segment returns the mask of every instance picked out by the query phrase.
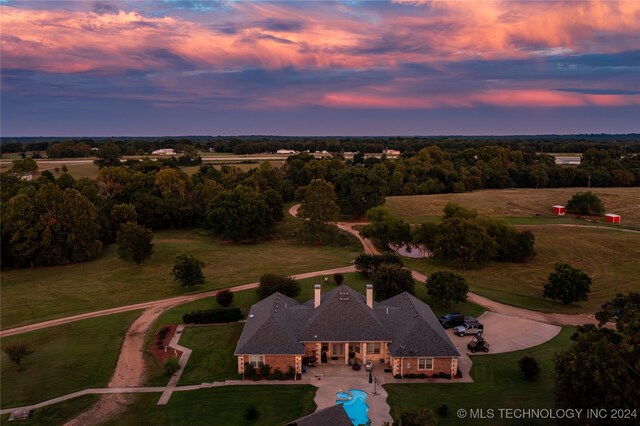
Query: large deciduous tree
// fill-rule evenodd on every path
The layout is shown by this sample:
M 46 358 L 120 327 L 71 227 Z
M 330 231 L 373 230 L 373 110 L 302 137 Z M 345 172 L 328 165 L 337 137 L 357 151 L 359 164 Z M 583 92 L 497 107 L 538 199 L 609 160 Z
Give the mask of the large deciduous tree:
M 183 251 L 176 255 L 173 268 L 171 274 L 178 283 L 183 287 L 191 287 L 197 285 L 204 284 L 204 276 L 202 270 L 202 268 L 206 265 L 191 253 Z
M 573 267 L 565 263 L 556 263 L 555 268 L 555 272 L 551 273 L 548 278 L 548 283 L 544 285 L 543 297 L 561 301 L 566 305 L 579 301 L 586 301 L 590 292 L 590 287 L 592 280 L 588 275 L 581 270 Z
M 38 166 L 36 161 L 32 158 L 23 158 L 25 159 L 14 160 L 11 168 L 9 172 L 20 176 L 38 172 Z
M 384 300 L 406 291 L 412 295 L 414 292 L 414 283 L 411 271 L 396 264 L 382 263 L 371 276 L 374 287 L 375 300 L 379 301 Z
M 401 246 L 411 241 L 411 230 L 410 225 L 402 220 L 392 216 L 386 208 L 379 206 L 371 209 L 367 212 L 366 217 L 371 223 L 363 228 L 360 233 L 365 237 L 374 239 L 385 249 L 392 245 L 397 246 Z
M 464 265 L 471 264 L 481 264 L 486 263 L 493 259 L 496 253 L 496 243 L 488 234 L 485 228 L 474 220 L 461 217 L 454 217 L 443 220 L 435 240 L 434 249 L 435 253 L 439 257 L 456 261 Z
M 278 292 L 287 296 L 294 298 L 300 294 L 300 284 L 292 278 L 290 277 L 273 274 L 266 274 L 260 277 L 259 284 L 257 291 L 259 299 L 263 299 L 276 292 Z
M 122 155 L 120 147 L 111 141 L 108 141 L 101 146 L 96 155 L 99 159 L 94 162 L 100 167 L 98 168 L 119 166 L 121 164 L 120 159 Z
M 566 208 L 568 212 L 576 214 L 593 215 L 601 215 L 605 210 L 602 200 L 593 192 L 584 192 L 580 193 L 574 194 L 567 204 Z
M 326 228 L 328 223 L 335 220 L 339 213 L 339 208 L 336 202 L 336 197 L 333 185 L 322 179 L 314 179 L 306 189 L 305 194 L 298 211 L 298 216 L 305 219 L 304 227 L 313 235 L 321 236 Z
M 384 204 L 387 185 L 385 181 L 372 170 L 361 167 L 352 167 L 343 171 L 338 177 L 336 184 L 336 191 L 340 208 L 343 213 L 358 216 L 364 215 L 366 211 L 373 207 Z
M 209 207 L 207 217 L 208 224 L 219 234 L 237 241 L 250 239 L 255 240 L 269 231 L 273 224 L 271 212 L 263 196 L 254 190 L 244 186 L 238 186 L 231 190 L 222 191 L 214 198 Z
M 117 235 L 118 253 L 121 259 L 134 262 L 139 265 L 149 258 L 153 252 L 153 235 L 152 231 L 142 226 L 132 222 L 128 222 L 121 226 L 120 230 Z
M 426 286 L 428 295 L 432 296 L 441 301 L 446 305 L 450 301 L 457 303 L 463 302 L 466 300 L 469 287 L 465 279 L 462 275 L 450 272 L 440 271 L 432 274 L 426 282 Z
M 6 257 L 15 266 L 36 265 L 58 265 L 89 260 L 97 256 L 102 251 L 102 244 L 99 240 L 100 227 L 97 221 L 96 207 L 75 189 L 62 190 L 53 184 L 44 184 L 37 191 L 33 188 L 27 188 L 13 198 L 4 206 L 2 214 L 2 233 Z

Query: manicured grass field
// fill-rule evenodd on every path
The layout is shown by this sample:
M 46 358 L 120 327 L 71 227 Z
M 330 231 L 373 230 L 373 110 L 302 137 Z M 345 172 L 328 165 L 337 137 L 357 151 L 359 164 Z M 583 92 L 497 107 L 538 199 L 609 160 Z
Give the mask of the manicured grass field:
M 233 354 L 244 324 L 214 325 L 199 327 L 186 327 L 179 344 L 193 349 L 192 354 L 181 378 L 179 384 L 199 384 L 205 382 L 222 381 L 228 379 L 239 379 L 237 360 Z
M 3 347 L 13 342 L 25 342 L 35 347 L 35 353 L 23 360 L 24 370 L 20 372 L 15 364 L 10 361 L 5 353 L 1 353 L 1 377 L 2 408 L 32 404 L 87 388 L 106 386 L 112 376 L 118 357 L 122 340 L 125 332 L 140 312 L 134 311 L 85 320 L 10 337 L 3 338 L 0 343 Z
M 85 263 L 56 267 L 48 267 L 3 271 L 1 287 L 2 292 L 1 309 L 2 328 L 6 328 L 84 312 L 169 297 L 182 294 L 232 286 L 256 281 L 263 273 L 293 274 L 345 266 L 359 253 L 355 248 L 346 248 L 319 246 L 312 247 L 289 241 L 267 241 L 256 244 L 237 244 L 225 242 L 194 230 L 157 231 L 154 240 L 154 253 L 147 263 L 140 266 L 120 260 L 117 256 L 115 245 L 109 245 L 97 259 Z M 207 284 L 188 290 L 181 288 L 170 276 L 175 254 L 182 250 L 190 251 L 207 265 L 204 269 Z
M 389 384 L 384 386 L 389 395 L 388 402 L 391 408 L 391 414 L 396 420 L 402 411 L 417 408 L 430 408 L 436 411 L 442 404 L 448 407 L 448 415 L 439 418 L 439 425 L 474 425 L 489 424 L 487 420 L 474 420 L 457 418 L 457 409 L 494 409 L 497 417 L 490 420 L 491 424 L 506 425 L 521 424 L 514 420 L 500 419 L 497 415 L 499 408 L 555 408 L 553 393 L 554 386 L 553 375 L 554 367 L 553 354 L 569 347 L 571 343 L 569 338 L 576 329 L 566 326 L 555 338 L 544 344 L 521 351 L 492 355 L 481 355 L 471 356 L 473 363 L 471 374 L 475 383 L 429 384 Z M 524 356 L 531 356 L 538 360 L 541 370 L 539 376 L 533 381 L 527 381 L 522 376 L 517 363 Z M 552 421 L 547 423 L 534 422 L 537 424 L 556 424 Z
M 518 218 L 528 218 L 527 223 L 536 224 L 540 222 L 553 221 L 549 223 L 585 223 L 571 219 L 553 216 L 551 205 L 565 205 L 572 195 L 578 192 L 593 191 L 602 199 L 607 212 L 613 212 L 621 215 L 623 225 L 640 228 L 640 188 L 558 188 L 556 189 L 523 189 L 485 190 L 465 193 L 386 197 L 386 205 L 391 213 L 412 223 L 420 223 L 428 221 L 433 221 L 442 216 L 442 210 L 448 202 L 455 202 L 467 208 L 473 208 L 486 215 L 507 218 L 514 224 L 518 224 Z M 536 218 L 536 213 L 543 216 Z
M 316 391 L 315 387 L 308 385 L 283 385 L 258 385 L 254 386 L 233 386 L 181 392 L 175 392 L 166 406 L 157 406 L 158 395 L 138 395 L 134 403 L 130 405 L 125 413 L 106 423 L 106 425 L 181 425 L 198 426 L 223 425 L 228 426 L 267 425 L 281 425 L 314 411 L 316 406 L 313 400 Z M 246 408 L 250 404 L 254 405 L 260 415 L 254 420 L 249 422 L 245 417 Z
M 99 395 L 85 395 L 80 397 L 49 406 L 34 410 L 29 413 L 29 417 L 24 421 L 14 422 L 9 423 L 9 414 L 4 415 L 0 420 L 0 425 L 11 425 L 17 423 L 21 425 L 32 426 L 53 426 L 62 425 L 86 409 L 99 399 Z
M 452 270 L 465 276 L 470 285 L 471 290 L 496 301 L 520 307 L 548 312 L 576 313 L 597 311 L 602 303 L 612 298 L 618 292 L 640 291 L 640 238 L 638 234 L 609 230 L 605 228 L 572 228 L 540 225 L 542 226 L 528 227 L 536 236 L 535 249 L 538 254 L 527 263 L 493 263 L 473 269 L 464 270 L 456 265 L 434 260 L 422 260 L 414 259 L 406 260 L 406 264 L 413 269 L 428 274 L 438 270 Z M 592 277 L 593 283 L 588 301 L 566 306 L 558 302 L 546 300 L 541 297 L 543 287 L 556 262 L 566 262 L 586 272 Z

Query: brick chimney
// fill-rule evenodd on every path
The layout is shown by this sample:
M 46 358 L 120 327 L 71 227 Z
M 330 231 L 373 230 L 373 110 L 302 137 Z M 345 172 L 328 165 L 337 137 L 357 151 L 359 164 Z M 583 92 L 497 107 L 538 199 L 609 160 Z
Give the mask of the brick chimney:
M 367 284 L 366 287 L 366 301 L 369 308 L 373 309 L 373 285 L 371 284 Z
M 321 300 L 321 285 L 319 284 L 315 284 L 314 287 L 314 308 L 318 308 L 320 306 Z

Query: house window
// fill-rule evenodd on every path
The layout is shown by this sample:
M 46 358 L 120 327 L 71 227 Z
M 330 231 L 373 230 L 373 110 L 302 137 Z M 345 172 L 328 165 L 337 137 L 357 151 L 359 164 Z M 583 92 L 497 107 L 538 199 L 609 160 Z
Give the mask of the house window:
M 360 344 L 358 343 L 352 343 L 350 344 L 349 345 L 349 352 L 356 353 L 360 353 Z
M 418 361 L 418 370 L 433 370 L 433 358 L 419 358 Z
M 332 344 L 332 355 L 335 356 L 343 356 L 344 354 L 344 344 L 341 344 L 336 343 Z
M 258 367 L 264 365 L 264 356 L 262 355 L 250 355 L 249 358 L 249 364 L 250 364 L 255 367 Z
M 368 343 L 367 346 L 367 354 L 380 354 L 381 348 L 381 344 L 379 343 Z

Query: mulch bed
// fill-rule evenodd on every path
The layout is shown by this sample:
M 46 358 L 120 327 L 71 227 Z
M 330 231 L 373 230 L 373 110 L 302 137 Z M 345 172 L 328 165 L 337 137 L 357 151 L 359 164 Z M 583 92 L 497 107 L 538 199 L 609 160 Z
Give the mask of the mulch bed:
M 171 357 L 176 356 L 174 357 L 180 358 L 182 354 L 182 351 L 167 347 L 175 333 L 178 325 L 163 325 L 154 336 L 150 345 L 148 351 L 163 364 Z M 165 336 L 161 338 L 163 334 Z

